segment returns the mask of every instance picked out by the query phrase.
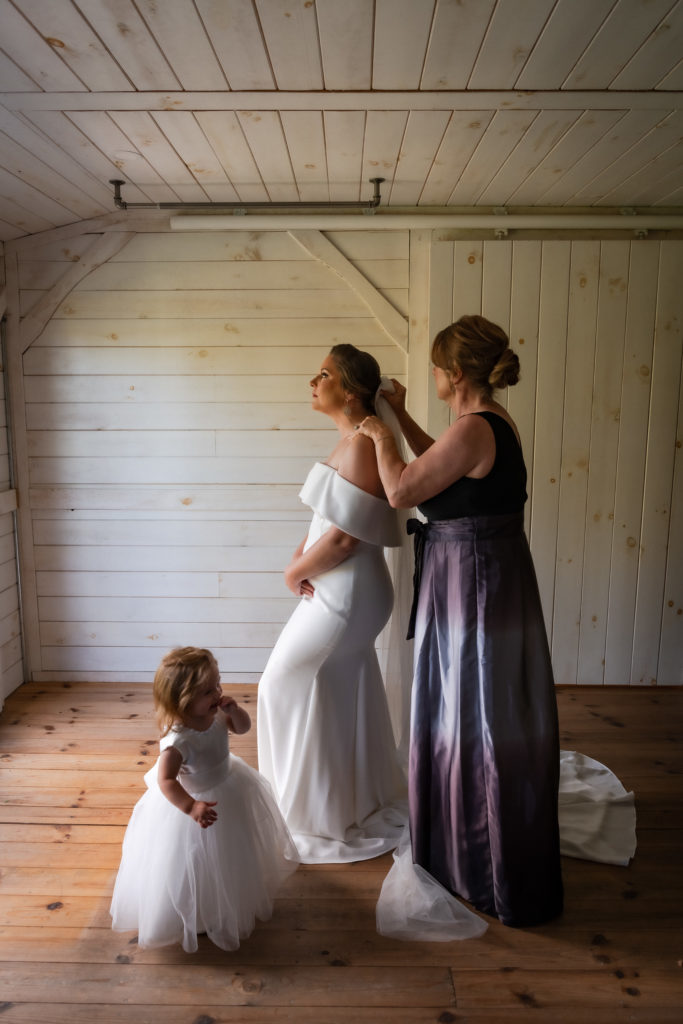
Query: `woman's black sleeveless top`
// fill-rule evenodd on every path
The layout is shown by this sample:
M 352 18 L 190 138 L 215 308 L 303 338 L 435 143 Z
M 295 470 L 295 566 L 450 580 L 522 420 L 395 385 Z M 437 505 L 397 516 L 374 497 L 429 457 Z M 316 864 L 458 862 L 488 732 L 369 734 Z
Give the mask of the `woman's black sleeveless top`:
M 472 414 L 484 417 L 490 425 L 494 433 L 496 452 L 493 467 L 486 477 L 479 479 L 462 477 L 438 494 L 419 505 L 420 511 L 431 521 L 468 517 L 509 514 L 522 511 L 527 498 L 526 485 L 527 475 L 521 448 L 513 429 L 500 415 L 489 411 Z

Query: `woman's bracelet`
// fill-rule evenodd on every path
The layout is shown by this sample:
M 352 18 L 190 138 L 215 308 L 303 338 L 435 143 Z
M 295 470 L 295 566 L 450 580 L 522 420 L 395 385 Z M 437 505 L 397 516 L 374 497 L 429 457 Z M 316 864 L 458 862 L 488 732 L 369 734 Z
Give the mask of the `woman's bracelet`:
M 394 440 L 394 436 L 390 433 L 386 433 L 380 437 L 375 440 L 375 444 L 377 444 L 388 439 Z

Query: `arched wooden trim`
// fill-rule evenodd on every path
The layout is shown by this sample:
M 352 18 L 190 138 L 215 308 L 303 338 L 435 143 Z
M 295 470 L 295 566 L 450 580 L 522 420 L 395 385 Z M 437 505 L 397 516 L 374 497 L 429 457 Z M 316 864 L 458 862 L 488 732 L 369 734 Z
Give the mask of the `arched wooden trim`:
M 408 352 L 408 321 L 395 308 L 337 248 L 322 232 L 315 230 L 289 230 L 289 234 L 301 247 L 336 273 L 355 293 L 366 305 L 390 339 L 404 352 Z
M 22 355 L 39 336 L 61 302 L 90 272 L 105 263 L 124 247 L 134 236 L 134 232 L 113 232 L 101 235 L 92 243 L 78 263 L 74 263 L 59 281 L 42 296 L 21 322 L 20 335 L 20 348 Z

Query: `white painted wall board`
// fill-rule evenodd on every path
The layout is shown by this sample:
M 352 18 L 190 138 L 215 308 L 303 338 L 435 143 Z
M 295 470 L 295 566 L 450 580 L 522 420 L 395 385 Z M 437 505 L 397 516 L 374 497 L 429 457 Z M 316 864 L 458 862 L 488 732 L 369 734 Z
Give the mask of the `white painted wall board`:
M 570 242 L 543 242 L 541 269 L 539 319 L 539 342 L 537 381 L 536 434 L 534 444 L 534 469 L 531 497 L 530 540 L 549 639 L 551 645 L 555 588 L 555 572 L 557 548 L 557 522 L 559 505 L 565 365 L 567 352 L 568 287 L 571 251 Z
M 441 110 L 432 111 L 413 111 L 409 113 L 396 171 L 397 179 L 393 182 L 389 198 L 392 204 L 404 206 L 415 206 L 419 201 L 425 181 L 429 175 L 451 116 L 449 111 Z
M 207 110 L 194 112 L 196 119 L 204 134 L 241 201 L 246 202 L 267 202 L 268 195 L 253 156 L 246 141 L 239 121 L 234 111 L 217 111 Z
M 288 318 L 286 329 L 269 318 L 207 318 L 190 322 L 184 319 L 122 320 L 115 318 L 107 321 L 88 319 L 50 321 L 32 347 L 56 346 L 90 348 L 154 348 L 187 347 L 188 341 L 200 348 L 213 347 L 222 348 L 251 347 L 266 344 L 268 349 L 290 346 L 294 337 L 297 347 L 302 346 L 323 349 L 343 340 L 365 349 L 386 345 L 386 335 L 373 318 L 310 317 Z M 399 263 L 403 267 L 407 273 L 407 264 Z
M 562 457 L 557 525 L 557 544 L 552 653 L 557 682 L 572 684 L 577 681 L 577 670 L 585 537 L 586 505 L 590 448 L 590 425 L 592 389 L 585 384 L 593 381 L 595 355 L 600 243 L 593 241 L 574 241 L 572 245 L 570 272 L 562 436 Z
M 347 289 L 271 289 L 256 296 L 249 292 L 222 290 L 207 292 L 199 290 L 180 290 L 171 292 L 152 290 L 143 294 L 133 291 L 110 292 L 85 291 L 72 293 L 56 312 L 56 317 L 83 317 L 108 318 L 112 316 L 127 317 L 177 317 L 181 318 L 230 316 L 270 316 L 274 317 L 301 316 L 308 312 L 315 316 L 321 316 L 327 312 L 333 316 L 367 316 L 367 307 Z
M 423 57 L 429 37 L 432 22 L 433 2 L 415 4 L 410 0 L 376 0 L 372 74 L 372 89 L 377 90 L 388 90 L 408 88 L 415 89 L 419 87 L 422 73 Z
M 365 90 L 371 87 L 372 43 L 374 30 L 373 7 L 371 0 L 346 0 L 342 6 L 337 0 L 317 0 L 315 5 L 320 45 L 324 86 L 325 90 Z
M 48 647 L 43 649 L 45 671 L 51 673 L 63 671 L 72 679 L 74 672 L 72 665 L 77 664 L 81 672 L 87 673 L 87 679 L 92 678 L 92 673 L 108 672 L 111 678 L 111 665 L 115 663 L 120 667 L 115 679 L 121 679 L 121 673 L 155 672 L 161 659 L 171 646 L 184 643 L 182 639 L 171 644 L 161 644 L 157 647 L 110 647 L 70 648 Z M 243 671 L 261 673 L 265 667 L 271 648 L 216 648 L 213 651 L 224 679 L 227 671 L 234 673 Z
M 62 626 L 68 623 L 83 623 L 89 621 L 96 623 L 212 623 L 233 624 L 284 623 L 297 605 L 298 599 L 291 595 L 287 597 L 222 598 L 182 595 L 178 597 L 139 596 L 134 592 L 118 598 L 107 596 L 42 597 L 39 603 L 42 624 L 55 623 Z M 7 625 L 6 638 L 16 634 L 16 626 Z M 18 617 L 15 613 L 6 620 L 18 624 Z M 0 624 L 0 639 L 4 635 Z M 284 583 L 278 580 L 285 592 Z M 123 644 L 127 643 L 123 634 Z
M 481 314 L 509 332 L 512 284 L 512 241 L 497 240 L 492 242 L 487 241 L 483 243 L 482 303 Z M 503 392 L 497 398 L 505 403 L 505 396 Z
M 28 145 L 20 145 L 4 131 L 0 131 L 0 141 L 3 168 L 23 181 L 52 199 L 76 216 L 71 219 L 88 218 L 107 211 L 104 196 L 100 199 L 92 198 L 91 193 L 100 191 L 100 185 L 86 174 L 82 174 L 73 161 L 55 159 L 54 152 L 49 156 L 45 153 L 45 159 L 52 159 L 52 163 L 61 164 L 59 171 L 35 154 L 34 150 L 40 148 L 34 144 L 34 138 L 40 138 L 27 127 L 25 133 L 31 132 L 30 137 L 22 140 Z M 71 178 L 74 174 L 78 178 L 82 192 L 77 191 L 71 183 Z
M 671 525 L 671 504 L 675 449 L 671 442 L 676 433 L 683 347 L 683 292 L 681 288 L 681 268 L 683 264 L 683 242 L 660 246 L 660 255 L 652 365 L 651 401 L 647 434 L 647 453 L 645 469 L 639 567 L 635 607 L 631 682 L 636 685 L 669 684 L 677 680 L 660 677 L 658 664 L 665 584 L 665 575 Z
M 470 89 L 512 88 L 539 36 L 554 5 L 556 0 L 516 0 L 514 16 L 511 20 L 508 5 L 496 4 L 468 83 Z
M 242 510 L 242 517 L 266 518 L 275 510 L 290 512 L 301 507 L 298 501 L 299 486 L 245 485 L 225 486 L 218 483 L 207 486 L 180 488 L 169 486 L 146 486 L 133 489 L 129 488 L 78 486 L 40 487 L 29 492 L 34 517 L 48 511 L 52 514 L 60 510 L 68 512 L 119 510 L 138 513 L 156 511 L 162 516 L 190 510 L 194 513 L 208 514 L 221 512 L 227 517 Z
M 362 168 L 362 181 L 368 181 L 378 175 L 386 180 L 381 186 L 383 194 L 390 193 L 403 140 L 408 117 L 408 111 L 376 111 L 370 110 L 366 112 L 365 133 Z
M 576 193 L 590 182 L 638 143 L 644 133 L 651 131 L 662 118 L 662 111 L 628 111 L 625 115 L 572 166 L 568 172 L 560 177 L 559 181 L 536 200 L 543 205 L 576 205 Z
M 36 570 L 48 571 L 120 571 L 161 572 L 165 571 L 196 572 L 218 571 L 222 573 L 241 572 L 282 572 L 291 558 L 292 550 L 290 545 L 285 546 L 251 549 L 241 547 L 191 548 L 162 547 L 131 549 L 127 546 L 102 548 L 91 546 L 80 548 L 75 546 L 55 547 L 35 547 Z M 2 568 L 0 568 L 0 591 L 2 588 Z
M 263 111 L 243 110 L 237 112 L 239 122 L 248 144 L 260 169 L 262 178 L 269 182 L 267 190 L 271 202 L 298 202 L 299 198 L 281 123 L 278 113 L 274 111 Z
M 254 460 L 247 458 L 195 458 L 190 461 L 170 458 L 129 459 L 112 457 L 104 464 L 97 458 L 71 458 L 29 459 L 30 486 L 62 482 L 65 478 L 74 483 L 100 483 L 129 484 L 164 483 L 209 484 L 218 479 L 227 483 L 296 483 L 304 480 L 311 463 L 309 458 L 266 458 Z
M 28 449 L 32 456 L 54 456 L 141 457 L 174 456 L 178 458 L 238 455 L 252 458 L 286 455 L 293 449 L 312 458 L 326 456 L 333 446 L 333 432 L 328 430 L 313 431 L 228 431 L 222 432 L 200 431 L 65 431 L 37 431 L 28 433 Z
M 600 200 L 601 197 L 622 185 L 624 178 L 630 179 L 633 175 L 653 173 L 652 165 L 658 155 L 667 151 L 680 142 L 683 131 L 683 111 L 677 111 L 667 115 L 615 162 L 600 173 L 592 181 L 577 192 L 573 200 L 576 204 L 590 205 Z M 678 146 L 679 155 L 683 150 L 683 146 Z
M 192 172 L 197 181 L 201 183 L 208 197 L 213 201 L 234 202 L 238 197 L 213 149 L 210 145 L 192 112 L 186 111 L 171 110 L 154 112 L 153 117 L 162 132 L 177 152 L 184 163 Z
M 290 543 L 293 551 L 301 539 L 302 523 L 282 521 L 275 531 L 272 522 L 243 521 L 227 522 L 196 521 L 189 516 L 183 521 L 148 521 L 118 519 L 86 521 L 78 520 L 43 519 L 33 521 L 35 543 L 39 545 L 73 545 L 78 547 L 116 545 L 134 548 L 179 545 L 217 548 L 223 545 L 266 548 Z M 5 543 L 12 537 L 0 539 L 0 561 L 6 561 L 12 554 L 11 545 Z
M 520 361 L 520 381 L 506 392 L 506 405 L 518 429 L 528 475 L 527 491 L 533 477 L 533 468 L 536 402 L 536 378 L 539 338 L 539 310 L 542 242 L 538 241 L 519 241 L 512 243 L 512 274 L 509 335 L 511 347 L 517 354 Z M 526 501 L 525 510 L 525 529 L 528 537 L 530 526 L 531 514 L 530 501 Z
M 59 402 L 51 402 L 48 397 L 57 390 L 54 377 L 46 392 L 46 404 L 30 404 L 26 406 L 27 425 L 28 429 L 182 429 L 284 429 L 313 428 L 313 415 L 308 402 L 279 402 L 277 392 L 264 404 L 233 403 L 228 405 L 217 396 L 216 401 L 176 402 L 171 401 L 137 405 L 133 403 L 125 404 L 125 391 L 121 401 L 99 401 L 69 405 L 74 399 L 64 398 Z M 27 378 L 27 381 L 36 381 L 40 378 Z
M 106 5 L 88 0 L 75 0 L 76 5 L 104 43 L 137 90 L 174 90 L 180 87 L 179 82 L 131 0 L 109 0 Z
M 509 198 L 509 204 L 518 206 L 534 205 L 539 203 L 542 196 L 569 170 L 624 116 L 623 111 L 607 110 L 593 110 L 585 112 L 578 118 L 550 151 L 519 185 Z
M 55 225 L 64 225 L 73 219 L 73 214 L 63 206 L 54 200 L 45 189 L 26 181 L 13 173 L 0 167 L 0 190 L 5 194 L 12 194 L 21 208 L 31 210 L 38 216 Z
M 330 198 L 329 194 L 325 139 L 322 112 L 318 111 L 283 111 L 280 116 L 299 196 L 301 201 L 318 202 L 328 202 Z
M 197 0 L 197 7 L 218 58 L 224 70 L 230 88 L 234 90 L 266 90 L 274 88 L 272 73 L 255 9 L 251 0 Z
M 536 111 L 497 111 L 487 126 L 486 130 L 460 177 L 448 200 L 448 205 L 474 205 L 496 173 L 496 168 L 518 144 L 533 122 L 536 116 Z
M 86 86 L 55 53 L 40 31 L 36 30 L 8 0 L 0 0 L 0 21 L 3 27 L 4 45 L 11 54 L 14 61 L 29 74 L 31 78 L 44 90 L 86 91 Z
M 47 43 L 54 40 L 50 45 L 53 50 L 90 91 L 126 91 L 134 87 L 77 9 L 69 4 L 46 4 L 41 0 L 20 0 L 16 5 Z
M 674 461 L 671 496 L 671 510 L 667 556 L 664 584 L 664 596 L 658 665 L 658 678 L 662 684 L 683 685 L 683 660 L 680 649 L 681 628 L 683 624 L 683 415 L 683 375 L 680 383 L 677 425 L 674 446 Z
M 42 133 L 71 155 L 77 153 L 80 166 L 100 183 L 107 183 L 114 178 L 121 178 L 122 161 L 114 156 L 115 147 L 107 146 L 107 129 L 109 122 L 105 115 L 99 114 L 95 119 L 89 118 L 84 113 L 80 127 L 73 121 L 73 114 L 68 116 L 60 111 L 43 111 L 37 110 L 31 112 L 30 121 Z M 127 202 L 146 202 L 149 198 L 129 178 L 126 182 L 125 194 Z M 97 126 L 100 144 L 104 146 L 104 151 L 88 137 L 88 128 L 91 124 Z M 121 143 L 126 138 L 118 129 L 114 129 Z M 106 204 L 108 208 L 113 208 L 113 191 L 112 200 Z M 78 240 L 77 235 L 73 240 L 74 246 Z M 39 246 L 36 251 L 41 252 L 43 247 Z M 126 148 L 131 149 L 130 144 L 126 143 Z
M 95 598 L 113 602 L 111 608 L 116 608 L 117 598 L 126 598 L 126 608 L 130 608 L 128 599 L 162 598 L 167 601 L 176 598 L 186 600 L 201 598 L 208 613 L 209 601 L 220 598 L 222 607 L 224 601 L 231 602 L 229 606 L 257 600 L 258 604 L 274 600 L 288 600 L 281 573 L 255 572 L 224 573 L 212 572 L 105 572 L 49 571 L 37 573 L 37 587 L 41 603 L 52 597 L 59 599 L 57 607 L 72 608 L 77 607 L 65 599 L 84 597 L 90 599 Z M 42 604 L 47 613 L 51 606 Z
M 334 111 L 324 110 L 323 115 L 328 175 L 330 180 L 329 191 L 330 201 L 343 202 L 365 201 L 370 198 L 374 191 L 370 183 L 361 180 L 361 171 L 366 116 L 364 111 Z M 341 12 L 345 10 L 333 0 L 333 8 Z M 361 188 L 357 185 L 361 181 Z
M 532 51 L 515 83 L 517 89 L 560 88 L 607 15 L 614 6 L 616 0 L 558 0 L 551 12 Z
M 628 684 L 631 680 L 635 605 L 641 538 L 642 500 L 645 469 L 647 428 L 651 394 L 653 340 L 656 309 L 656 293 L 660 248 L 659 243 L 641 241 L 632 244 L 630 265 L 620 422 L 620 433 L 614 511 L 615 517 L 605 660 L 605 684 Z
M 4 53 L 0 53 L 0 91 L 6 93 L 36 91 L 40 91 L 40 87 L 30 76 L 26 74 L 8 57 Z
M 176 0 L 171 4 L 160 5 L 154 0 L 136 0 L 138 9 L 150 28 L 184 90 L 221 91 L 226 88 L 226 80 L 208 37 L 192 0 Z
M 474 153 L 493 116 L 493 111 L 453 111 L 442 140 L 426 179 L 419 200 L 419 205 L 446 205 L 453 190 L 453 180 L 458 177 Z
M 647 3 L 634 4 L 629 0 L 619 0 L 612 10 L 563 83 L 563 89 L 617 88 L 616 80 L 633 54 L 649 36 L 672 7 L 672 0 L 653 0 Z
M 44 647 L 51 648 L 57 647 L 87 649 L 134 647 L 159 649 L 180 646 L 190 642 L 194 645 L 211 649 L 230 647 L 239 648 L 243 651 L 255 648 L 272 649 L 286 619 L 286 614 L 280 622 L 232 623 L 203 621 L 177 622 L 168 621 L 152 622 L 145 619 L 127 622 L 103 622 L 87 620 L 78 623 L 42 621 L 41 626 L 41 640 Z
M 426 90 L 463 90 L 467 87 L 474 62 L 489 23 L 495 0 L 463 0 L 455 3 L 440 1 L 436 5 L 420 86 Z
M 132 151 L 138 150 L 155 170 L 161 179 L 167 182 L 178 196 L 180 201 L 189 202 L 208 202 L 208 196 L 177 152 L 152 116 L 147 111 L 111 111 L 110 115 L 114 123 L 130 138 Z M 128 202 L 128 188 L 126 183 L 125 193 Z
M 531 125 L 526 133 L 478 198 L 478 202 L 483 205 L 502 206 L 510 202 L 511 197 L 536 168 L 542 155 L 551 152 L 561 141 L 582 114 L 581 110 L 564 110 L 562 111 L 541 111 Z
M 24 233 L 31 233 L 45 230 L 53 226 L 53 223 L 48 221 L 44 218 L 39 216 L 34 212 L 23 208 L 16 203 L 3 197 L 0 197 L 0 218 L 13 223 Z
M 256 5 L 277 88 L 285 90 L 318 90 L 323 88 L 323 82 L 315 5 L 292 4 L 287 0 L 256 0 Z
M 454 275 L 452 293 L 451 323 L 463 315 L 481 314 L 482 308 L 483 250 L 483 241 L 472 241 L 453 242 L 454 252 Z
M 579 684 L 597 684 L 603 682 L 614 521 L 614 508 L 627 299 L 629 276 L 630 243 L 626 241 L 601 242 L 596 335 L 595 367 L 592 384 L 593 398 L 591 413 L 590 440 L 583 563 L 583 576 L 577 678 Z

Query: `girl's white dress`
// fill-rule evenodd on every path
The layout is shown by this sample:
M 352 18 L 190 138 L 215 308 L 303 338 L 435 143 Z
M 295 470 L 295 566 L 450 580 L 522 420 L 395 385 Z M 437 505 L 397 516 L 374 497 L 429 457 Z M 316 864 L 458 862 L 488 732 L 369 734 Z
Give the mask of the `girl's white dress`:
M 229 753 L 228 732 L 221 713 L 205 732 L 175 726 L 160 742 L 161 751 L 172 745 L 183 756 L 179 781 L 194 798 L 216 802 L 217 821 L 205 830 L 162 795 L 157 783 L 158 761 L 144 777 L 148 788 L 135 806 L 124 837 L 122 856 L 111 904 L 112 926 L 117 931 L 137 930 L 140 947 L 159 946 L 179 942 L 188 953 L 197 950 L 197 934 L 206 932 L 214 944 L 231 951 L 253 930 L 256 918 L 266 920 L 271 916 L 275 894 L 284 880 L 298 867 L 297 852 L 267 782 L 241 759 Z
M 360 541 L 348 559 L 314 579 L 315 595 L 302 599 L 282 631 L 258 687 L 258 738 L 259 770 L 269 781 L 304 863 L 355 861 L 377 856 L 396 847 L 407 815 L 406 782 L 399 761 L 374 641 L 392 614 L 393 588 L 382 548 L 401 545 L 397 514 L 386 501 L 359 489 L 326 464 L 316 463 L 308 476 L 299 498 L 314 510 L 305 548 L 311 547 L 333 524 Z

